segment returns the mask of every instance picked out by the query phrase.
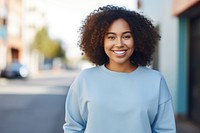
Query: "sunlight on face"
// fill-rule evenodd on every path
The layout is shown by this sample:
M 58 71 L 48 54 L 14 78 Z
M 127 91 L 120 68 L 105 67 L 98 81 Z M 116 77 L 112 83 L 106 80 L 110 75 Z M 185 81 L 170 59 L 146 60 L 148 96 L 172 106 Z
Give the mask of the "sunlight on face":
M 127 65 L 125 64 L 130 65 L 130 57 L 133 53 L 134 49 L 134 42 L 132 34 L 130 28 L 128 24 L 125 20 L 121 19 L 118 19 L 114 21 L 109 28 L 108 31 L 105 36 L 104 41 L 104 48 L 105 52 L 109 58 L 109 64 L 111 65 L 120 64 Z

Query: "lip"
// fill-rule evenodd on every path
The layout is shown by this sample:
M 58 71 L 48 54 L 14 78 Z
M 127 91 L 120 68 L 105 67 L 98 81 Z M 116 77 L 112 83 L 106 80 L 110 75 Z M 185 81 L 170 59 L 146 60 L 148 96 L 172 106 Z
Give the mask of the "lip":
M 120 56 L 124 56 L 125 55 L 127 50 L 111 50 L 113 51 L 115 55 Z

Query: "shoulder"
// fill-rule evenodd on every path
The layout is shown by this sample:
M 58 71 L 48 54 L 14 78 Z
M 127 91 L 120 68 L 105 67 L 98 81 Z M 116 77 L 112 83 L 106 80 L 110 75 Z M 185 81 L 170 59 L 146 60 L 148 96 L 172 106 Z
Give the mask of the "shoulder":
M 145 77 L 154 78 L 158 78 L 159 79 L 163 78 L 163 75 L 158 71 L 148 67 L 143 66 L 139 66 L 140 75 L 141 75 Z
M 98 74 L 100 74 L 100 71 L 98 66 L 94 67 L 93 67 L 82 70 L 80 72 L 76 77 L 70 86 L 70 90 L 75 91 L 78 93 L 78 92 L 82 92 L 85 85 L 90 85 L 91 82 L 97 82 L 96 77 L 98 77 Z
M 158 85 L 157 83 L 159 90 L 158 88 L 159 92 L 159 104 L 160 104 L 164 103 L 172 98 L 167 84 L 165 79 L 161 72 L 160 72 L 156 70 L 150 69 L 152 68 L 142 67 L 143 70 L 147 77 L 151 78 L 152 83 L 156 83 L 157 80 Z
M 162 73 L 157 70 L 152 69 L 147 67 L 140 66 L 139 68 L 139 72 L 138 77 L 140 76 L 139 80 L 140 79 L 142 79 L 142 81 L 147 83 L 150 84 L 154 84 L 154 85 L 156 84 L 157 86 L 163 88 L 161 87 L 167 88 L 167 84 L 165 79 Z

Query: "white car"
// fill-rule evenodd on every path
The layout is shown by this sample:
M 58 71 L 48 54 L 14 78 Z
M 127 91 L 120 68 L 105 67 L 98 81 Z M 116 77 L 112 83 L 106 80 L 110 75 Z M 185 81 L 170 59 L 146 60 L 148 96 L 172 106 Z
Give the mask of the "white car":
M 27 78 L 29 74 L 29 72 L 27 66 L 22 64 L 18 62 L 13 62 L 9 64 L 8 64 L 6 68 L 3 70 L 2 69 L 1 75 L 2 77 L 9 78 Z

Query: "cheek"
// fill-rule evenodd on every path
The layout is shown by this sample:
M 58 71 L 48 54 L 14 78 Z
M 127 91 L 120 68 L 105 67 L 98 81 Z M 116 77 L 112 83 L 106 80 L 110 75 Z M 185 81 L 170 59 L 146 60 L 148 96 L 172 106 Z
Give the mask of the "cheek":
M 108 46 L 106 42 L 104 40 L 104 50 L 107 55 L 108 47 Z
M 109 47 L 104 45 L 104 50 L 107 55 L 109 54 L 110 50 L 110 48 Z
M 108 50 L 112 48 L 112 43 L 108 41 L 104 41 L 104 50 Z
M 130 41 L 129 44 L 129 48 L 133 50 L 134 50 L 134 41 Z

